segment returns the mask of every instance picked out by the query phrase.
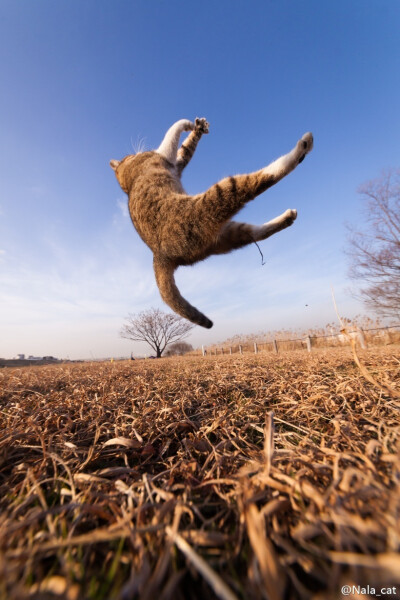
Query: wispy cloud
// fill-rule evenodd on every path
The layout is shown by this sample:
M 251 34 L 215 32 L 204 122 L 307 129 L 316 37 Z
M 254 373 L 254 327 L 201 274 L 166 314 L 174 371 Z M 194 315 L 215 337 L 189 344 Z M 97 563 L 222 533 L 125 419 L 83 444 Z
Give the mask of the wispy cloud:
M 3 308 L 0 315 L 2 334 L 0 342 L 0 355 L 9 355 L 15 339 L 19 337 L 17 332 L 23 331 L 27 342 L 34 345 L 36 354 L 50 353 L 38 342 L 51 339 L 51 332 L 54 338 L 62 338 L 76 328 L 79 338 L 75 340 L 78 354 L 79 341 L 92 332 L 93 322 L 97 324 L 97 340 L 93 345 L 98 348 L 100 355 L 105 354 L 109 343 L 102 343 L 102 334 L 113 322 L 114 338 L 118 337 L 118 326 L 127 313 L 142 310 L 158 301 L 158 293 L 152 271 L 150 254 L 137 238 L 118 200 L 114 217 L 108 230 L 99 232 L 86 246 L 74 247 L 54 229 L 40 240 L 44 249 L 41 256 L 30 255 L 25 248 L 17 249 L 13 247 L 0 272 L 0 302 Z M 6 250 L 1 250 L 0 259 L 6 255 Z M 121 235 L 127 225 L 130 229 Z
M 72 357 L 117 355 L 126 354 L 139 347 L 119 338 L 118 333 L 125 316 L 155 306 L 169 310 L 162 302 L 154 279 L 151 253 L 135 232 L 130 221 L 125 198 L 118 198 L 109 225 L 74 244 L 54 225 L 46 229 L 38 244 L 33 240 L 21 248 L 5 241 L 0 252 L 0 301 L 3 308 L 0 314 L 1 337 L 0 342 L 0 355 L 7 356 L 22 352 L 37 354 L 68 354 Z M 210 332 L 195 327 L 190 339 L 195 346 L 223 340 L 236 333 L 323 324 L 334 319 L 330 293 L 330 284 L 336 285 L 337 299 L 341 301 L 342 280 L 335 260 L 319 255 L 319 260 L 325 263 L 325 269 L 315 268 L 311 261 L 320 242 L 311 240 L 295 252 L 283 243 L 267 243 L 266 264 L 261 267 L 260 258 L 252 247 L 225 256 L 213 257 L 192 267 L 181 268 L 176 273 L 176 280 L 182 295 L 214 321 L 214 327 Z M 40 251 L 30 252 L 34 246 L 40 246 Z
M 124 219 L 129 219 L 128 201 L 127 200 L 126 198 L 122 198 L 117 200 L 117 205 Z

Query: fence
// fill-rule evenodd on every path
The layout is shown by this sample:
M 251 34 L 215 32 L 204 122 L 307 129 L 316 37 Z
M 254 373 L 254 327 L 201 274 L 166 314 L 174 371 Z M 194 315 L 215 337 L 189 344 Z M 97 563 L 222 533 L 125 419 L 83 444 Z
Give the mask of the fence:
M 311 352 L 313 348 L 338 347 L 349 343 L 349 337 L 353 339 L 364 349 L 371 345 L 387 345 L 395 343 L 400 343 L 400 324 L 390 326 L 367 329 L 359 328 L 345 333 L 335 333 L 324 335 L 307 335 L 300 338 L 292 339 L 274 339 L 264 342 L 256 341 L 240 343 L 229 345 L 223 345 L 219 344 L 208 347 L 202 346 L 202 356 L 208 355 L 241 354 L 251 352 L 256 354 L 262 351 L 272 352 L 277 353 L 281 350 L 291 350 L 302 349 Z

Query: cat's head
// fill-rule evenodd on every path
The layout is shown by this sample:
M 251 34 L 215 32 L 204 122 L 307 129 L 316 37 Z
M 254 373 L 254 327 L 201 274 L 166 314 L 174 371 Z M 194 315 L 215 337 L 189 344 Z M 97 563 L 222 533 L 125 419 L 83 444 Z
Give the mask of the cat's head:
M 114 171 L 117 179 L 122 189 L 127 193 L 129 192 L 130 182 L 131 184 L 130 168 L 135 157 L 135 155 L 129 155 L 121 160 L 110 160 L 110 166 Z
M 139 152 L 125 157 L 121 160 L 110 160 L 110 166 L 114 171 L 117 179 L 122 189 L 127 193 L 129 193 L 133 183 L 140 173 L 142 173 L 148 160 L 155 156 L 161 161 L 161 157 L 154 151 L 146 151 L 144 152 Z

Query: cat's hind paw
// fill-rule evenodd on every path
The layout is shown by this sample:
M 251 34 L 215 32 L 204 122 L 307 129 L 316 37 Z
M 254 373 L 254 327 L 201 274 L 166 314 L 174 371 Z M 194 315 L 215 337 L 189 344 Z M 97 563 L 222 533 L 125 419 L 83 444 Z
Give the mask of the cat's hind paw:
M 200 133 L 203 134 L 208 134 L 209 132 L 209 124 L 205 118 L 196 118 L 195 121 L 195 130 Z
M 284 214 L 283 212 L 282 218 L 283 221 L 287 227 L 291 226 L 293 224 L 297 217 L 297 210 L 295 209 L 287 209 Z
M 313 135 L 309 132 L 305 134 L 304 134 L 297 144 L 297 148 L 300 156 L 298 162 L 299 165 L 304 159 L 306 155 L 307 154 L 312 150 L 313 146 Z

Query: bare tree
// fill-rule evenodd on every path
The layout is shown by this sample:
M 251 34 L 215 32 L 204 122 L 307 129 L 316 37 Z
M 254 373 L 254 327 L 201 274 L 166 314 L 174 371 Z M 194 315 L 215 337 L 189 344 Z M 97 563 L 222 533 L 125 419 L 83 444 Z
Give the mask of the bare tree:
M 135 315 L 128 315 L 120 332 L 120 336 L 124 338 L 136 341 L 143 341 L 149 344 L 156 354 L 157 358 L 161 357 L 166 347 L 171 343 L 176 342 L 185 338 L 194 325 L 183 318 L 175 314 L 162 312 L 158 309 L 153 308 Z
M 369 182 L 362 186 L 359 191 L 365 201 L 366 227 L 363 231 L 350 227 L 349 247 L 347 251 L 351 261 L 350 274 L 351 278 L 362 281 L 364 285 L 357 295 L 363 299 L 367 306 L 383 316 L 400 317 L 400 169 L 386 172 L 379 178 Z

